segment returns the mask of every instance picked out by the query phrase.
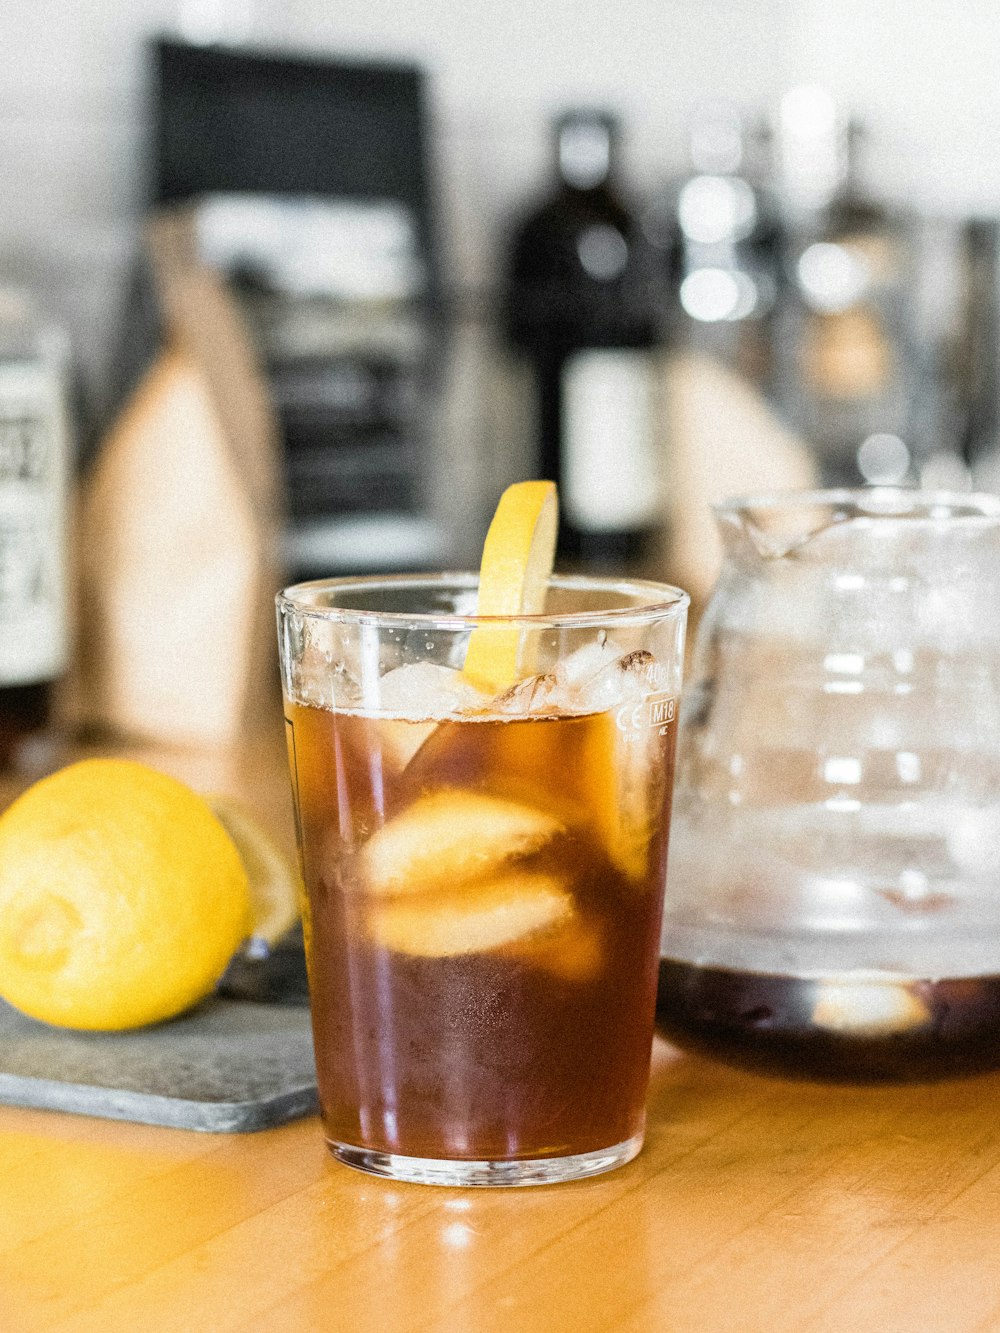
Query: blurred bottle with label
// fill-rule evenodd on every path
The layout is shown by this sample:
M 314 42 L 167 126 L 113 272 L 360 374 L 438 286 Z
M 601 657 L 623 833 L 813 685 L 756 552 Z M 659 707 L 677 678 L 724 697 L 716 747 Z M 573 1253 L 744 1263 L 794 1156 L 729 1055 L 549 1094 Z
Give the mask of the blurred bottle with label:
M 657 271 L 656 253 L 619 188 L 616 156 L 620 129 L 614 117 L 600 110 L 579 110 L 562 115 L 555 126 L 556 180 L 550 195 L 518 226 L 510 247 L 504 293 L 506 334 L 527 358 L 533 371 L 537 398 L 536 473 L 559 481 L 561 494 L 560 554 L 581 564 L 622 567 L 640 560 L 662 522 L 661 479 L 664 444 L 659 419 L 659 350 L 663 340 L 667 286 Z
M 799 86 L 781 100 L 776 148 L 785 244 L 776 320 L 776 397 L 787 419 L 814 447 L 827 484 L 892 483 L 910 478 L 915 457 L 925 448 L 927 405 L 922 401 L 913 299 L 919 285 L 915 266 L 914 233 L 907 219 L 867 197 L 857 177 L 859 136 L 824 88 Z
M 17 293 L 0 291 L 0 768 L 18 765 L 27 740 L 47 727 L 51 719 L 54 686 L 66 667 L 69 653 L 67 567 L 70 448 L 65 405 L 66 349 L 62 334 L 41 320 L 28 300 Z
M 692 118 L 689 144 L 690 172 L 654 196 L 644 216 L 644 226 L 660 253 L 673 290 L 677 340 L 686 347 L 715 356 L 761 387 L 769 384 L 772 370 L 771 323 L 775 303 L 780 252 L 780 232 L 774 204 L 750 163 L 750 136 L 738 109 L 729 103 L 707 103 L 697 108 Z

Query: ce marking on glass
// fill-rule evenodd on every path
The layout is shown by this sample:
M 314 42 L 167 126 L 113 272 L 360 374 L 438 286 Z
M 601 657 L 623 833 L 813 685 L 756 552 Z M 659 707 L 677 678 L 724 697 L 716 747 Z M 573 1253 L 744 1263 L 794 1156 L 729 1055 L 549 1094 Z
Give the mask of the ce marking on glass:
M 665 735 L 669 726 L 676 719 L 677 703 L 674 697 L 665 693 L 648 696 L 637 702 L 621 706 L 616 713 L 616 726 L 623 734 L 628 735 L 652 728 L 657 729 L 660 735 Z

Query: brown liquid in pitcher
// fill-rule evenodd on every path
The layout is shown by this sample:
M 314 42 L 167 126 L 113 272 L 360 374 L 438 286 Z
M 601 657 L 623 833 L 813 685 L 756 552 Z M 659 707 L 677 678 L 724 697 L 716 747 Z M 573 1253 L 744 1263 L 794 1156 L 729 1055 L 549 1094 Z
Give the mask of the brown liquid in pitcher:
M 662 1034 L 679 1045 L 746 1068 L 795 1076 L 855 1082 L 914 1081 L 979 1072 L 1000 1067 L 1000 976 L 918 980 L 812 979 L 699 966 L 680 961 L 661 959 L 657 1007 L 657 1027 Z

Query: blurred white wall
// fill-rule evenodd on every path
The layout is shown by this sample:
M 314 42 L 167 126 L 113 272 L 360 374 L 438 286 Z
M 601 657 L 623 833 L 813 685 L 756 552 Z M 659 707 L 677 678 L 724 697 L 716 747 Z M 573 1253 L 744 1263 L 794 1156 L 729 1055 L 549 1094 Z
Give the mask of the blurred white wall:
M 637 179 L 653 179 L 673 169 L 681 157 L 686 109 L 701 95 L 729 93 L 750 105 L 772 92 L 776 25 L 774 0 L 631 0 L 623 7 L 600 0 L 516 0 L 502 7 L 486 0 L 424 0 L 409 7 L 394 0 L 285 0 L 4 0 L 0 17 L 0 276 L 19 275 L 46 288 L 51 304 L 80 331 L 90 357 L 99 357 L 103 331 L 120 295 L 119 281 L 145 197 L 144 156 L 146 132 L 143 42 L 152 34 L 223 33 L 258 44 L 320 52 L 420 59 L 429 69 L 433 94 L 436 166 L 443 204 L 443 234 L 452 278 L 463 288 L 487 282 L 498 227 L 525 193 L 543 180 L 548 166 L 547 120 L 566 101 L 599 98 L 621 107 L 630 134 L 629 155 Z
M 700 98 L 724 95 L 751 106 L 773 95 L 776 0 L 514 0 L 502 5 L 483 0 L 422 0 L 408 8 L 393 0 L 346 0 L 332 7 L 324 0 L 291 0 L 285 24 L 290 43 L 310 49 L 408 53 L 425 62 L 432 76 L 438 137 L 438 167 L 445 193 L 447 235 L 462 281 L 476 285 L 488 280 L 497 229 L 529 190 L 542 186 L 550 169 L 549 120 L 566 104 L 598 100 L 618 109 L 626 126 L 628 165 L 634 180 L 648 185 L 683 162 L 687 113 Z
M 994 53 L 1000 49 L 1000 6 L 993 0 L 674 0 L 413 0 L 175 0 L 4 0 L 0 9 L 0 277 L 31 281 L 71 327 L 89 373 L 98 378 L 144 198 L 145 115 L 143 41 L 153 33 L 223 27 L 253 43 L 340 54 L 381 54 L 422 60 L 432 76 L 437 176 L 443 203 L 443 233 L 451 276 L 460 289 L 487 286 L 500 228 L 511 212 L 545 177 L 548 164 L 548 117 L 568 100 L 603 99 L 620 107 L 628 130 L 628 163 L 636 184 L 647 187 L 682 164 L 687 110 L 702 97 L 727 94 L 748 107 L 768 107 L 784 85 L 806 79 L 824 80 L 870 123 L 869 177 L 881 192 L 946 212 L 1000 210 L 1000 155 L 991 151 L 1000 108 Z
M 780 0 L 779 28 L 785 78 L 825 83 L 870 129 L 865 169 L 872 187 L 889 198 L 906 200 L 941 215 L 976 213 L 995 216 L 1000 210 L 1000 153 L 996 152 L 1000 123 L 1000 4 L 993 0 L 830 0 Z

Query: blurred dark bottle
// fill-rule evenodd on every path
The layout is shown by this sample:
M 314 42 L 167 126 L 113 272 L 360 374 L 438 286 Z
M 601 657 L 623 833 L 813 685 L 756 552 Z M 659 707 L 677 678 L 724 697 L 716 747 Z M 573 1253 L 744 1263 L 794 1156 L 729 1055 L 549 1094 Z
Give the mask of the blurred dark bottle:
M 504 295 L 506 334 L 532 365 L 537 397 L 536 473 L 559 482 L 561 497 L 560 555 L 579 564 L 623 568 L 640 561 L 663 520 L 661 504 L 662 442 L 658 412 L 658 356 L 664 334 L 666 285 L 657 271 L 656 253 L 619 190 L 616 158 L 619 134 L 617 119 L 601 110 L 577 110 L 561 115 L 555 126 L 556 180 L 550 196 L 518 226 L 510 248 Z
M 757 144 L 738 109 L 729 103 L 711 102 L 697 107 L 691 120 L 689 147 L 690 172 L 654 195 L 642 218 L 647 232 L 660 252 L 673 291 L 673 316 L 676 340 L 682 345 L 715 356 L 756 384 L 768 387 L 772 374 L 771 319 L 774 310 L 780 261 L 781 234 L 774 201 L 759 179 L 760 173 L 751 158 Z
M 962 335 L 955 359 L 961 409 L 961 454 L 970 471 L 976 489 L 1000 491 L 1000 223 L 996 219 L 970 218 L 962 223 L 963 267 L 961 286 L 963 301 Z
M 66 668 L 68 652 L 67 577 L 69 446 L 65 407 L 65 346 L 59 331 L 45 325 L 21 295 L 0 290 L 0 769 L 18 765 L 28 738 L 46 728 L 51 719 L 54 685 Z
M 777 397 L 788 420 L 815 448 L 826 483 L 851 485 L 861 481 L 892 483 L 911 478 L 914 460 L 930 446 L 934 408 L 924 394 L 934 383 L 920 375 L 914 337 L 916 318 L 914 302 L 919 286 L 911 221 L 867 196 L 858 179 L 860 136 L 825 89 L 801 86 L 788 92 L 781 101 L 777 142 L 777 163 L 785 240 L 783 274 L 776 319 Z

